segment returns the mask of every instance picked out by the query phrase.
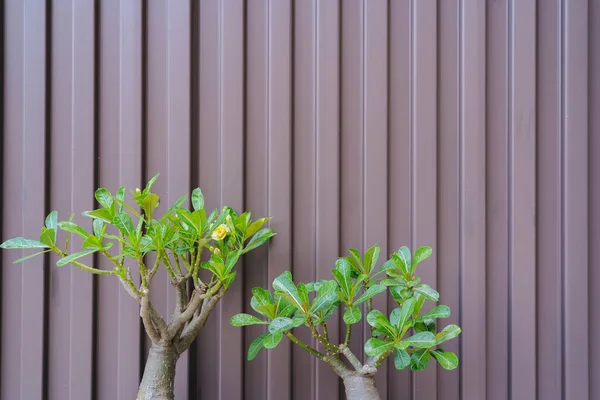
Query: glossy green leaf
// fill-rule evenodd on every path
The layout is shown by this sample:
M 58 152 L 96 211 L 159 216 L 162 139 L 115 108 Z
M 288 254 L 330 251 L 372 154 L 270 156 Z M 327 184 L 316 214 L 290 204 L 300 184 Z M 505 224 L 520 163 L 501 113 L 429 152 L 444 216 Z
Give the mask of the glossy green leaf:
M 411 315 L 415 305 L 415 298 L 410 299 L 406 300 L 401 308 L 397 308 L 393 310 L 390 316 L 390 323 L 395 326 L 400 332 L 404 326 L 408 321 Z
M 248 361 L 250 361 L 254 359 L 259 352 L 263 347 L 263 342 L 264 340 L 269 334 L 265 332 L 259 336 L 250 344 L 247 357 Z
M 65 257 L 58 260 L 56 264 L 59 267 L 61 267 L 74 261 L 75 261 L 80 258 L 84 257 L 97 251 L 99 250 L 97 249 L 90 249 L 71 254 Z
M 411 359 L 411 370 L 416 371 L 424 370 L 426 368 L 431 357 L 430 351 L 427 349 L 421 349 L 412 354 Z
M 159 176 L 158 172 L 157 174 L 152 177 L 148 182 L 144 190 L 144 194 L 145 192 L 146 194 L 150 192 L 154 183 L 155 183 Z
M 50 228 L 42 227 L 41 232 L 40 239 L 39 237 L 40 242 L 45 244 L 49 247 L 50 247 L 54 246 L 56 234 L 54 229 Z
M 278 317 L 271 321 L 271 322 L 268 329 L 270 334 L 275 334 L 279 332 L 283 332 L 292 329 L 294 324 L 292 319 L 284 317 Z
M 278 293 L 292 304 L 299 310 L 303 310 L 302 304 L 296 287 L 291 279 L 287 273 L 283 273 L 273 281 L 273 287 Z
M 257 301 L 260 305 L 272 304 L 273 300 L 271 295 L 268 291 L 264 289 L 259 287 L 252 288 L 252 292 Z
M 304 306 L 309 304 L 308 290 L 304 284 L 304 283 L 300 283 L 297 285 L 297 289 L 299 297 Z
M 94 219 L 93 222 L 93 231 L 95 236 L 99 239 L 102 237 L 102 229 L 104 225 L 104 222 L 100 219 Z
M 102 207 L 106 209 L 110 209 L 113 203 L 113 198 L 111 192 L 104 188 L 100 188 L 95 191 L 95 197 L 98 202 Z
M 204 208 L 204 197 L 200 188 L 195 188 L 192 192 L 191 200 L 192 204 L 194 210 L 199 210 Z
M 89 235 L 86 239 L 82 244 L 81 248 L 95 248 L 99 250 L 102 248 L 102 243 L 100 239 L 99 239 L 94 235 Z
M 411 359 L 409 354 L 404 350 L 395 349 L 394 360 L 394 364 L 396 368 L 396 369 L 401 370 L 409 366 L 410 364 Z
M 454 353 L 450 352 L 445 352 L 441 349 L 432 350 L 432 354 L 434 357 L 443 368 L 447 370 L 452 370 L 458 367 L 459 362 L 457 357 Z
M 244 240 L 245 240 L 253 235 L 263 226 L 265 222 L 266 222 L 271 219 L 267 217 L 263 218 L 261 218 L 251 223 L 247 228 L 245 234 Z
M 381 266 L 377 273 L 377 275 L 391 269 L 396 268 L 396 264 L 395 264 L 393 259 L 389 259 Z
M 263 228 L 256 233 L 250 240 L 244 249 L 244 254 L 260 246 L 266 242 L 271 238 L 276 235 L 270 228 Z
M 369 276 L 375 266 L 379 256 L 380 250 L 380 245 L 374 245 L 365 252 L 363 265 L 364 267 L 364 272 Z
M 99 218 L 103 220 L 104 222 L 108 223 L 112 223 L 112 222 L 114 215 L 112 209 L 100 209 L 96 210 L 88 211 L 82 213 L 82 215 L 87 216 L 93 218 Z
M 295 315 L 292 319 L 292 327 L 294 328 L 298 327 L 302 325 L 306 322 L 306 318 L 304 316 L 300 315 L 296 316 Z
M 377 356 L 387 351 L 394 347 L 394 343 L 389 341 L 385 341 L 377 338 L 371 338 L 364 344 L 364 349 L 365 353 L 369 356 Z
M 387 287 L 394 286 L 402 286 L 406 285 L 406 281 L 404 279 L 400 278 L 385 278 L 387 279 L 382 279 L 379 283 L 379 284 Z
M 414 272 L 418 264 L 430 257 L 432 253 L 432 248 L 427 246 L 422 246 L 424 247 L 419 247 L 415 252 L 413 258 L 413 262 L 411 270 L 411 272 Z
M 131 238 L 135 236 L 135 229 L 131 218 L 127 213 L 121 212 L 116 214 L 112 222 L 125 236 Z
M 313 301 L 310 311 L 312 313 L 316 313 L 320 311 L 326 310 L 334 303 L 338 300 L 338 297 L 336 291 L 338 287 L 335 281 L 327 281 L 320 284 L 317 293 L 317 295 Z
M 440 332 L 436 335 L 437 343 L 438 344 L 440 344 L 444 342 L 452 339 L 460 335 L 462 329 L 458 326 L 453 324 L 447 326 Z
M 415 332 L 419 333 L 420 332 L 430 332 L 435 334 L 436 329 L 436 325 L 434 320 L 432 319 L 423 319 L 425 320 L 421 320 L 417 321 L 414 325 L 414 328 Z
M 372 286 L 368 289 L 360 296 L 356 300 L 353 304 L 357 305 L 361 304 L 365 302 L 369 299 L 386 290 L 386 287 L 382 285 L 377 285 L 377 284 Z
M 85 229 L 75 223 L 64 221 L 58 223 L 58 226 L 64 231 L 76 234 L 85 239 L 89 236 L 89 234 Z
M 414 311 L 413 312 L 413 318 L 417 318 L 419 316 L 423 306 L 425 299 L 425 297 L 417 293 L 415 296 L 415 297 L 417 300 Z
M 283 333 L 282 332 L 278 332 L 273 334 L 269 333 L 264 339 L 263 342 L 263 346 L 268 349 L 272 349 L 276 347 L 282 339 L 283 335 Z
M 260 319 L 255 316 L 249 314 L 241 313 L 235 315 L 230 318 L 230 324 L 233 326 L 247 326 L 259 324 L 269 324 L 269 322 Z
M 378 310 L 372 310 L 367 316 L 367 320 L 368 324 L 382 332 L 386 335 L 390 337 L 396 337 L 396 332 L 385 316 Z
M 127 189 L 123 186 L 121 186 L 117 191 L 115 195 L 116 199 L 120 201 L 117 201 L 117 205 L 116 210 L 117 212 L 121 212 L 123 208 L 123 204 L 125 197 L 125 189 Z
M 233 251 L 228 254 L 227 257 L 225 264 L 225 272 L 228 273 L 234 268 L 238 261 L 242 253 L 242 250 L 236 250 L 238 251 Z
M 350 247 L 349 252 L 350 252 L 352 256 L 347 259 L 356 271 L 358 273 L 364 272 L 362 259 L 360 253 L 355 249 Z
M 436 337 L 433 333 L 429 332 L 420 332 L 408 338 L 411 345 L 417 348 L 428 348 L 436 345 L 437 341 L 436 342 Z
M 359 322 L 362 316 L 360 308 L 356 306 L 346 308 L 345 313 L 344 311 L 343 319 L 346 324 L 354 324 Z
M 428 285 L 426 283 L 414 288 L 414 292 L 418 293 L 425 297 L 426 299 L 437 302 L 439 299 L 439 293 Z
M 403 246 L 392 255 L 392 259 L 396 262 L 401 271 L 407 275 L 411 275 L 410 274 L 412 270 L 411 265 L 411 253 L 407 246 Z
M 39 241 L 32 240 L 21 237 L 17 237 L 8 240 L 0 244 L 0 248 L 11 249 L 18 249 L 39 248 L 48 248 L 48 245 Z
M 421 320 L 428 319 L 447 318 L 451 315 L 451 311 L 449 307 L 445 305 L 441 305 L 437 306 L 431 311 L 424 315 L 418 318 Z
M 54 243 L 56 242 L 56 238 L 58 229 L 58 212 L 56 211 L 51 211 L 47 216 L 45 220 L 45 224 L 46 228 L 55 230 L 54 231 L 54 237 L 52 241 Z
M 171 206 L 163 216 L 161 219 L 162 220 L 174 213 L 185 201 L 187 199 L 187 195 L 183 195 L 177 199 L 175 203 Z
M 24 261 L 42 254 L 48 253 L 49 252 L 53 250 L 49 249 L 47 250 L 46 250 L 33 254 L 17 259 L 12 262 L 15 264 L 16 264 Z
M 352 273 L 352 266 L 349 261 L 345 258 L 338 258 L 335 263 L 335 269 L 331 272 L 338 283 L 340 288 L 346 299 L 346 300 L 351 301 L 350 296 L 352 292 L 352 286 L 353 286 L 351 277 Z

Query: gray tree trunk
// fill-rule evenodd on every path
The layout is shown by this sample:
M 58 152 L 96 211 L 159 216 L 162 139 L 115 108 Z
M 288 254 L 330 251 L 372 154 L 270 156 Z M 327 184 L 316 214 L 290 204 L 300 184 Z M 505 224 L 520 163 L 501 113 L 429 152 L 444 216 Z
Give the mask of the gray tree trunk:
M 346 376 L 343 380 L 347 400 L 380 400 L 380 397 L 375 385 L 375 381 L 374 377 L 351 373 Z
M 153 345 L 150 349 L 142 380 L 136 400 L 174 400 L 174 383 L 176 364 L 179 357 L 174 346 L 169 346 Z

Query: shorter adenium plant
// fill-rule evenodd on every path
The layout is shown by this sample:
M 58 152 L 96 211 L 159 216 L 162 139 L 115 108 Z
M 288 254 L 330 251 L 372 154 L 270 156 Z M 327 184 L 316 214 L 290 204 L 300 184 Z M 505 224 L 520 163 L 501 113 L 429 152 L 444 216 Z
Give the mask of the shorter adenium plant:
M 252 360 L 262 348 L 271 349 L 277 346 L 284 336 L 313 356 L 328 364 L 342 380 L 348 400 L 376 400 L 380 398 L 374 382 L 377 369 L 387 357 L 393 354 L 395 367 L 400 370 L 409 367 L 414 371 L 425 369 L 432 356 L 444 368 L 450 370 L 458 367 L 458 358 L 454 353 L 446 351 L 438 346 L 460 335 L 461 329 L 456 325 L 449 325 L 436 333 L 436 319 L 450 317 L 450 307 L 441 304 L 429 312 L 421 313 L 426 300 L 438 302 L 439 293 L 426 284 L 422 284 L 415 274 L 416 267 L 433 253 L 431 247 L 419 247 L 412 256 L 408 247 L 401 247 L 375 273 L 375 267 L 380 251 L 379 246 L 373 246 L 361 257 L 357 250 L 350 249 L 351 255 L 338 259 L 332 273 L 334 279 L 308 283 L 293 283 L 291 272 L 285 272 L 273 280 L 273 293 L 258 287 L 252 290 L 251 306 L 262 318 L 243 313 L 232 316 L 230 323 L 235 326 L 262 324 L 268 325 L 268 330 L 253 341 L 249 346 L 248 359 Z M 350 349 L 352 326 L 361 322 L 364 304 L 366 307 L 366 321 L 370 326 L 371 336 L 364 344 L 366 359 L 360 360 Z M 344 308 L 345 338 L 342 343 L 337 343 L 329 336 L 326 322 L 338 308 Z M 398 305 L 388 316 L 373 308 L 372 298 L 389 292 Z M 292 333 L 292 329 L 305 325 L 321 347 L 316 348 L 302 341 Z
M 82 213 L 92 219 L 92 232 L 73 222 L 73 213 L 67 221 L 58 222 L 58 214 L 55 210 L 47 216 L 38 241 L 18 237 L 5 241 L 0 247 L 8 249 L 41 249 L 41 252 L 18 259 L 15 263 L 48 252 L 58 253 L 57 267 L 70 264 L 90 273 L 117 277 L 125 289 L 140 305 L 140 314 L 145 330 L 152 342 L 136 400 L 172 400 L 174 396 L 174 382 L 176 362 L 198 335 L 212 310 L 231 285 L 236 275 L 234 268 L 242 255 L 262 245 L 274 235 L 271 229 L 261 227 L 270 218 L 261 218 L 253 222 L 249 211 L 239 215 L 230 207 L 224 206 L 220 212 L 215 209 L 208 217 L 204 207 L 204 196 L 199 188 L 193 189 L 191 197 L 192 210 L 182 206 L 188 196 L 181 196 L 160 218 L 154 215 L 161 198 L 150 190 L 159 175 L 155 175 L 143 190 L 137 189 L 131 193 L 134 204 L 126 202 L 126 187 L 121 187 L 113 194 L 105 188 L 98 189 L 94 194 L 101 208 Z M 174 289 L 175 305 L 172 316 L 166 321 L 154 308 L 150 299 L 151 283 L 159 268 L 164 268 Z M 114 269 L 102 269 L 85 264 L 84 257 L 93 254 L 102 255 L 112 263 Z M 71 252 L 69 240 L 72 234 L 82 237 L 81 251 Z M 58 241 L 59 229 L 65 232 L 64 247 Z M 208 270 L 208 279 L 200 279 L 200 269 Z M 202 256 L 205 249 L 211 253 L 204 261 Z

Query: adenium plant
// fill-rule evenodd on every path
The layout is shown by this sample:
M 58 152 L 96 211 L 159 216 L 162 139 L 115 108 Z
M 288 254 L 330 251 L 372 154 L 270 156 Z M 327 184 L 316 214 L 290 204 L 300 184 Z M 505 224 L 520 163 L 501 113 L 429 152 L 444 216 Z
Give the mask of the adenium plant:
M 182 207 L 188 196 L 181 196 L 160 218 L 154 214 L 161 198 L 150 190 L 159 175 L 155 175 L 142 190 L 131 191 L 131 201 L 126 200 L 126 188 L 121 186 L 114 194 L 104 188 L 97 189 L 95 196 L 101 207 L 82 214 L 92 219 L 92 233 L 73 222 L 73 215 L 66 221 L 59 222 L 57 212 L 53 211 L 46 218 L 38 241 L 19 237 L 5 241 L 0 247 L 7 249 L 42 249 L 38 253 L 18 259 L 15 263 L 50 251 L 59 254 L 57 266 L 71 265 L 94 274 L 115 276 L 125 289 L 140 305 L 140 314 L 146 332 L 152 342 L 138 394 L 137 400 L 163 399 L 170 400 L 174 398 L 173 389 L 176 363 L 181 354 L 187 350 L 206 322 L 210 313 L 229 288 L 236 276 L 235 267 L 241 256 L 267 242 L 274 234 L 271 229 L 261 227 L 270 218 L 261 218 L 253 222 L 249 211 L 239 215 L 230 207 L 223 207 L 221 211 L 215 209 L 208 216 L 204 208 L 204 196 L 199 188 L 194 189 L 191 195 L 192 210 Z M 172 316 L 167 321 L 155 309 L 150 300 L 151 284 L 159 268 L 164 268 L 174 289 L 175 305 Z M 96 253 L 106 258 L 115 266 L 111 270 L 95 268 L 82 262 L 83 257 Z M 81 251 L 71 251 L 69 241 L 72 235 L 81 236 Z M 200 269 L 208 270 L 208 278 L 200 279 Z M 59 244 L 58 231 L 66 232 Z M 204 249 L 210 252 L 209 257 L 202 257 Z
M 273 293 L 258 287 L 252 290 L 251 306 L 261 317 L 243 313 L 232 316 L 230 321 L 233 326 L 243 326 L 259 324 L 269 325 L 267 331 L 254 340 L 249 346 L 248 359 L 252 360 L 262 348 L 271 349 L 277 346 L 284 336 L 313 356 L 328 364 L 344 383 L 347 400 L 373 400 L 380 399 L 375 383 L 377 369 L 387 357 L 393 355 L 395 367 L 400 370 L 409 367 L 412 371 L 424 370 L 432 357 L 444 368 L 450 370 L 458 366 L 458 356 L 439 347 L 445 342 L 458 336 L 462 330 L 456 325 L 449 325 L 436 333 L 436 319 L 450 317 L 450 307 L 441 304 L 426 313 L 422 312 L 425 301 L 438 302 L 439 293 L 426 284 L 422 284 L 415 274 L 416 267 L 433 253 L 431 247 L 420 247 L 412 254 L 407 247 L 400 248 L 377 271 L 375 267 L 380 251 L 379 246 L 373 246 L 365 252 L 364 258 L 354 249 L 350 249 L 350 255 L 338 259 L 332 272 L 333 279 L 307 283 L 293 283 L 291 272 L 285 272 L 273 280 Z M 362 307 L 366 308 L 366 321 L 370 327 L 371 336 L 364 344 L 365 359 L 360 360 L 350 349 L 352 327 L 361 322 L 363 314 Z M 339 344 L 328 335 L 327 321 L 337 309 L 343 310 L 343 320 L 345 324 L 345 339 Z M 398 305 L 388 316 L 373 308 L 372 301 L 375 296 L 389 293 Z M 292 333 L 292 329 L 305 325 L 321 347 L 315 347 L 303 342 Z

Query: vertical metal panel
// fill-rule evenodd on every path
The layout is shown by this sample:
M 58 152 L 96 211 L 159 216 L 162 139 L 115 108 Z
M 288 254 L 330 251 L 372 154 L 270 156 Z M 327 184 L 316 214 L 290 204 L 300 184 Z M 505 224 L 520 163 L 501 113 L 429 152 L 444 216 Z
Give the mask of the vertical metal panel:
M 588 1 L 568 1 L 564 3 L 563 28 L 563 113 L 563 221 L 563 293 L 564 361 L 563 366 L 564 398 L 589 398 L 589 362 L 580 362 L 589 358 L 588 309 L 588 249 L 588 137 L 597 133 L 589 132 L 588 127 Z
M 50 209 L 58 211 L 60 220 L 67 220 L 73 210 L 90 210 L 94 208 L 94 121 L 94 4 L 58 2 L 52 9 L 52 74 L 51 78 L 52 109 L 51 122 Z M 93 340 L 93 275 L 74 268 L 64 269 L 50 268 L 49 311 L 48 395 L 54 398 L 75 399 L 90 398 L 92 394 Z M 76 213 L 74 221 L 92 233 L 91 220 Z M 81 247 L 82 239 L 75 235 L 71 240 L 71 250 Z M 89 256 L 82 259 L 85 264 L 92 265 L 93 257 Z M 55 264 L 59 257 L 51 256 L 51 265 Z
M 536 37 L 535 20 L 535 1 L 516 1 L 511 4 L 509 14 L 510 27 L 509 84 L 509 176 L 510 182 L 509 191 L 509 263 L 509 302 L 511 309 L 509 324 L 510 343 L 509 347 L 510 367 L 509 387 L 511 398 L 534 398 L 536 394 L 536 368 L 535 280 L 535 251 L 536 239 L 535 234 L 536 212 L 535 193 L 536 189 L 535 174 L 536 170 L 535 125 L 536 115 L 535 92 L 535 41 Z
M 600 331 L 598 253 L 600 181 L 597 104 L 600 94 L 598 4 L 587 0 L 519 1 L 431 0 L 354 0 L 332 1 L 251 0 L 54 2 L 1 0 L 4 16 L 2 168 L 2 239 L 21 235 L 36 238 L 45 213 L 56 208 L 64 220 L 70 212 L 89 229 L 80 212 L 94 207 L 94 188 L 138 187 L 153 174 L 160 171 L 161 210 L 192 187 L 201 186 L 209 209 L 227 205 L 252 211 L 255 218 L 270 215 L 277 235 L 268 245 L 248 255 L 238 270 L 238 280 L 210 318 L 191 351 L 179 360 L 175 399 L 341 399 L 345 395 L 330 369 L 287 342 L 246 362 L 247 347 L 265 327 L 231 328 L 228 321 L 235 312 L 248 311 L 252 287 L 267 286 L 286 269 L 301 281 L 328 278 L 336 259 L 353 246 L 361 251 L 378 242 L 383 258 L 401 246 L 433 245 L 435 256 L 419 268 L 424 281 L 437 288 L 454 315 L 438 324 L 460 323 L 464 334 L 443 348 L 460 353 L 460 368 L 450 372 L 431 365 L 425 372 L 396 371 L 391 360 L 378 371 L 377 382 L 383 399 L 424 399 L 597 398 L 600 394 L 597 337 Z M 31 259 L 18 266 L 9 265 L 20 254 L 2 252 L 0 398 L 13 399 L 68 398 L 129 399 L 135 396 L 149 342 L 142 334 L 137 303 L 110 277 L 93 278 L 73 268 L 54 268 L 55 257 Z M 172 290 L 165 273 L 159 274 L 152 296 L 157 308 L 167 318 L 173 309 Z M 368 328 L 354 326 L 352 349 L 362 358 Z M 330 337 L 340 340 L 344 333 L 340 314 L 328 321 Z M 378 299 L 374 305 L 386 313 L 396 306 L 392 299 Z M 298 336 L 316 346 L 309 333 L 298 328 Z M 89 258 L 105 269 L 111 263 Z
M 537 83 L 537 178 L 537 281 L 537 333 L 538 349 L 537 360 L 537 381 L 538 397 L 542 399 L 557 400 L 563 397 L 562 365 L 563 361 L 562 344 L 562 297 L 556 295 L 561 293 L 562 281 L 562 163 L 562 65 L 560 61 L 562 57 L 562 36 L 561 25 L 562 15 L 561 0 L 556 0 L 538 8 L 537 36 L 538 40 Z M 556 349 L 553 351 L 543 351 L 543 349 Z
M 461 175 L 460 179 L 461 195 L 460 204 L 461 294 L 460 325 L 464 333 L 460 336 L 462 372 L 461 370 L 461 396 L 465 399 L 478 399 L 485 398 L 486 389 L 485 370 L 480 366 L 488 364 L 486 353 L 486 321 L 485 317 L 486 303 L 486 272 L 484 267 L 486 259 L 486 189 L 485 172 L 486 162 L 485 153 L 486 138 L 484 134 L 486 117 L 485 112 L 485 53 L 486 4 L 478 1 L 464 0 L 460 12 L 461 27 L 460 40 L 461 56 L 460 87 L 461 94 L 460 127 Z
M 14 193 L 3 199 L 3 234 L 7 237 L 37 235 L 46 210 L 45 197 L 46 186 L 44 168 L 48 151 L 46 147 L 46 7 L 43 1 L 5 1 L 6 34 L 10 35 L 10 40 L 5 40 L 5 110 L 3 151 L 5 164 L 3 181 L 5 193 Z M 45 371 L 45 283 L 46 275 L 45 260 L 40 257 L 28 260 L 18 265 L 11 265 L 13 260 L 22 256 L 16 250 L 14 254 L 3 253 L 2 300 L 2 350 L 1 397 L 15 399 L 41 399 L 44 395 Z
M 97 107 L 98 121 L 97 154 L 97 186 L 106 188 L 114 193 L 121 185 L 133 190 L 142 185 L 142 8 L 140 3 L 120 0 L 100 2 L 99 14 L 99 35 L 97 53 L 100 57 L 98 74 L 96 78 L 100 80 Z M 123 289 L 117 279 L 101 276 L 97 278 L 97 327 L 96 394 L 98 399 L 129 399 L 136 395 L 140 373 L 140 353 L 141 349 L 139 312 L 138 305 Z M 97 261 L 102 269 L 112 268 L 112 264 L 99 256 Z

